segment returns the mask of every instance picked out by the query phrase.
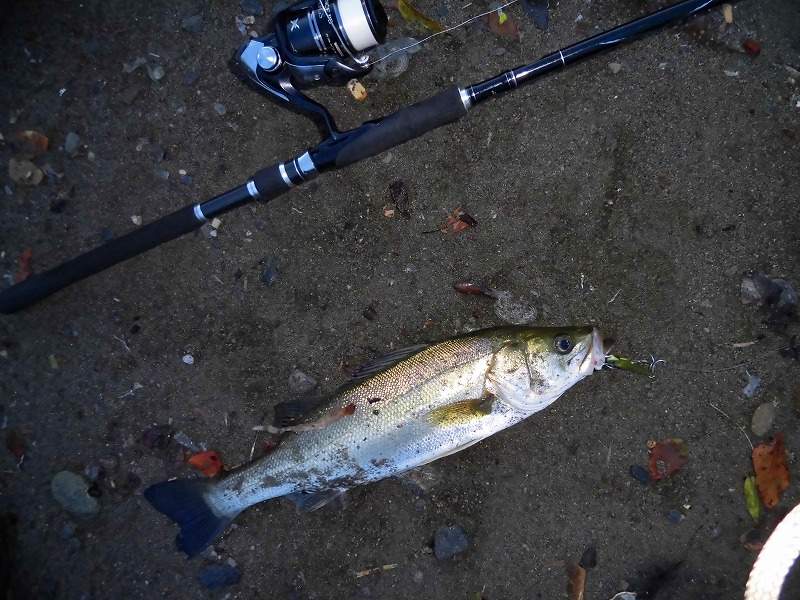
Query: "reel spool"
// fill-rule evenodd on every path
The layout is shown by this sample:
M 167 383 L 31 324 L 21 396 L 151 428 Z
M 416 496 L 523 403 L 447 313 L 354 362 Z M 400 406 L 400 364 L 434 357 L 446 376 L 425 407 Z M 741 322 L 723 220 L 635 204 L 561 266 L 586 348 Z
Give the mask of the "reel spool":
M 298 90 L 321 85 L 344 85 L 352 78 L 363 76 L 371 70 L 365 52 L 384 42 L 386 37 L 387 15 L 378 0 L 303 0 L 276 14 L 271 25 L 272 33 L 249 41 L 238 49 L 231 60 L 232 70 L 246 83 L 276 103 L 311 118 L 318 126 L 324 138 L 338 139 L 340 133 L 331 115 L 323 106 L 304 95 Z

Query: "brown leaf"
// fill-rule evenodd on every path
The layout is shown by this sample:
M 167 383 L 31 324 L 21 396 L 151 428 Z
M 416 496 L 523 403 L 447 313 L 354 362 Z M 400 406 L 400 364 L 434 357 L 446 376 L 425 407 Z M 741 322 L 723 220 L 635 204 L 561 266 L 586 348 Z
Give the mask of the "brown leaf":
M 567 586 L 567 591 L 569 600 L 585 600 L 586 569 L 574 563 L 567 563 L 566 568 L 569 579 Z
M 22 461 L 26 452 L 26 442 L 23 436 L 17 431 L 13 429 L 9 429 L 6 434 L 6 447 L 15 457 L 18 463 Z
M 688 448 L 682 439 L 678 438 L 670 438 L 657 442 L 648 442 L 649 454 L 649 469 L 650 475 L 653 480 L 660 480 L 671 476 L 681 469 L 688 462 Z
M 43 134 L 34 130 L 19 131 L 15 136 L 15 140 L 19 145 L 19 152 L 21 156 L 28 159 L 37 157 L 47 151 L 49 143 L 48 138 Z
M 477 226 L 478 222 L 461 208 L 456 208 L 447 219 L 440 227 L 440 231 L 447 233 L 457 234 L 471 227 Z
M 515 21 L 514 21 L 504 12 L 505 18 L 501 17 L 498 11 L 488 14 L 487 18 L 489 29 L 496 34 L 510 39 L 519 40 L 519 29 Z
M 32 261 L 32 250 L 27 247 L 20 255 L 18 261 L 18 271 L 15 277 L 15 283 L 21 282 L 28 278 L 32 274 L 32 269 L 31 265 Z
M 760 444 L 753 449 L 752 460 L 756 476 L 756 482 L 761 500 L 767 508 L 771 508 L 778 504 L 781 494 L 789 487 L 790 477 L 786 462 L 786 451 L 784 445 L 782 433 L 777 433 L 771 442 Z
M 401 15 L 406 21 L 418 24 L 434 32 L 441 32 L 443 28 L 440 23 L 419 11 L 409 0 L 397 0 L 397 7 Z
M 472 282 L 467 281 L 455 283 L 453 287 L 457 292 L 468 295 L 481 295 L 490 296 L 488 289 L 485 285 Z

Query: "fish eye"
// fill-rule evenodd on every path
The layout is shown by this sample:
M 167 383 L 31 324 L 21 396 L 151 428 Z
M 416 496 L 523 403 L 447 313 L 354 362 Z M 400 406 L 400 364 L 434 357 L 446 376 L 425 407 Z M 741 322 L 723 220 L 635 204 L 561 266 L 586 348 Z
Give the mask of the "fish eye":
M 574 344 L 571 338 L 567 335 L 561 334 L 554 337 L 554 347 L 556 351 L 560 354 L 566 354 L 570 352 L 573 348 Z

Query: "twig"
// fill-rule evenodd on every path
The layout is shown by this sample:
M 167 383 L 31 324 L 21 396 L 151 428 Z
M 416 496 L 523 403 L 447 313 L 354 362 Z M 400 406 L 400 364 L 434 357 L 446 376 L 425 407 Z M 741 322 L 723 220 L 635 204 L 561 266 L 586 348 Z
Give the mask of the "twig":
M 124 339 L 118 336 L 114 335 L 112 337 L 120 342 L 123 346 L 126 351 L 130 353 L 131 351 L 130 347 L 129 347 Z
M 621 288 L 617 290 L 611 298 L 611 299 L 607 301 L 607 304 L 610 304 L 614 302 L 620 293 L 621 293 L 622 289 Z
M 742 426 L 735 423 L 731 418 L 731 417 L 715 405 L 713 403 L 709 403 L 709 405 L 716 410 L 726 418 L 732 424 L 740 430 L 746 439 L 750 446 L 752 451 L 754 448 L 752 442 L 747 434 L 745 430 Z
M 250 455 L 249 460 L 251 461 L 253 460 L 256 444 L 259 437 L 259 433 L 260 432 L 256 431 L 253 443 L 251 447 Z

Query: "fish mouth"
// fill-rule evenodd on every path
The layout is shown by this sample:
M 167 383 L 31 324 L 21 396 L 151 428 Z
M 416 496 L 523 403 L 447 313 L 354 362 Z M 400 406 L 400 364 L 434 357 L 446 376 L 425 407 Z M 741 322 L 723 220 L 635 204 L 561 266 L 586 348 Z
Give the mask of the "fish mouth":
M 594 327 L 590 339 L 590 346 L 580 366 L 580 373 L 584 375 L 590 375 L 593 371 L 602 369 L 606 359 L 605 358 L 606 354 L 604 350 L 604 346 L 602 337 L 599 331 Z

